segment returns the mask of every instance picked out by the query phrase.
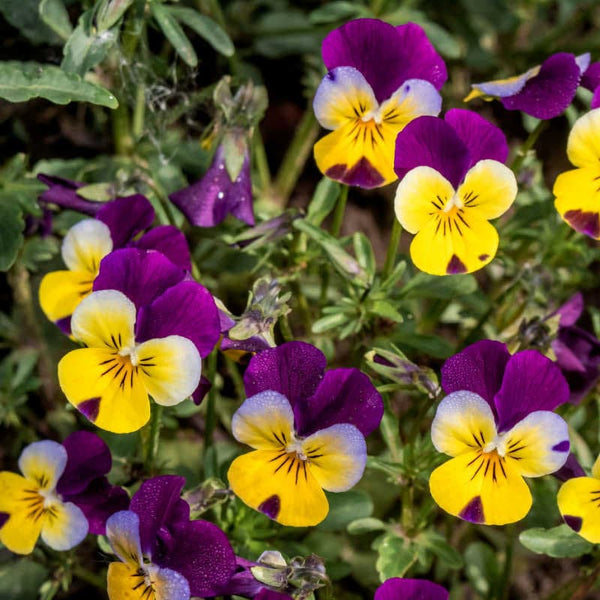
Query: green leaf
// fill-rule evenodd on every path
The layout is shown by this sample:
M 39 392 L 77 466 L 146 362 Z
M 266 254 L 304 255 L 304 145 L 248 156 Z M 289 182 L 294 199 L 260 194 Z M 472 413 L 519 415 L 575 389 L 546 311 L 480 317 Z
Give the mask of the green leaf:
M 446 541 L 444 537 L 435 531 L 429 530 L 419 535 L 417 541 L 420 545 L 429 550 L 441 560 L 447 568 L 454 569 L 460 569 L 463 565 L 463 560 L 461 554 L 449 545 Z
M 309 15 L 309 21 L 315 25 L 333 23 L 339 21 L 343 21 L 360 17 L 373 16 L 368 9 L 353 2 L 340 0 L 326 3 L 326 4 L 312 11 Z
M 399 323 L 403 322 L 403 317 L 395 308 L 392 304 L 386 301 L 382 300 L 378 300 L 369 305 L 370 312 L 380 317 Z
M 78 195 L 87 200 L 98 202 L 106 202 L 115 198 L 116 194 L 115 183 L 96 183 L 94 184 L 90 184 L 82 187 L 77 190 L 77 195 Z
M 439 276 L 435 276 L 424 273 L 418 273 L 407 282 L 405 286 L 401 289 L 401 295 L 405 297 L 416 298 L 424 297 L 429 298 L 452 299 L 458 296 L 470 294 L 477 289 L 477 280 L 470 274 Z
M 7 194 L 0 195 L 0 271 L 6 271 L 11 267 L 16 259 L 19 250 L 23 243 L 23 236 L 24 222 L 20 206 Z
M 572 558 L 581 556 L 590 552 L 595 546 L 584 539 L 575 532 L 566 524 L 563 524 L 550 529 L 534 528 L 523 531 L 519 536 L 519 540 L 523 546 L 535 553 L 547 555 L 554 558 Z
M 175 50 L 186 64 L 191 67 L 196 67 L 198 63 L 198 59 L 194 48 L 169 8 L 155 1 L 150 3 L 151 13 L 165 36 L 173 46 Z
M 39 8 L 40 0 L 0 0 L 0 12 L 12 26 L 16 28 L 31 42 L 36 45 L 45 44 L 61 44 L 61 40 L 51 28 L 46 25 L 39 14 Z
M 329 508 L 329 512 L 327 518 L 319 525 L 319 529 L 324 530 L 341 530 L 346 528 L 350 522 L 361 517 L 369 517 L 373 511 L 373 502 L 370 496 L 365 492 L 358 490 L 350 490 L 350 491 L 333 494 L 328 494 Z
M 110 28 L 117 23 L 128 8 L 132 5 L 134 0 L 104 0 L 101 4 L 96 15 L 96 23 L 99 32 L 102 32 Z
M 225 56 L 229 57 L 233 55 L 235 51 L 233 43 L 227 33 L 214 20 L 207 16 L 201 14 L 192 8 L 177 6 L 168 7 L 172 15 L 179 21 L 193 30 L 217 51 Z
M 39 7 L 39 14 L 44 23 L 47 25 L 64 40 L 67 40 L 73 31 L 68 12 L 63 4 L 62 0 L 41 0 Z
M 372 517 L 358 518 L 350 522 L 347 527 L 347 531 L 352 535 L 358 535 L 375 531 L 387 529 L 387 525 L 380 520 Z
M 0 97 L 12 102 L 23 102 L 33 98 L 42 97 L 58 104 L 67 104 L 73 101 L 79 101 L 88 102 L 114 109 L 118 107 L 118 102 L 114 95 L 104 88 L 100 86 L 84 80 L 74 73 L 67 73 L 57 66 L 31 62 L 5 61 L 0 63 Z
M 56 238 L 52 237 L 48 237 L 44 238 L 36 236 L 27 240 L 23 246 L 22 261 L 25 267 L 32 272 L 38 271 L 39 267 L 39 263 L 45 262 L 51 259 L 59 252 L 60 248 L 59 244 Z
M 0 566 L 0 598 L 4 598 L 12 600 L 30 600 L 38 597 L 38 591 L 49 573 L 47 568 L 28 559 L 19 559 Z
M 307 210 L 307 220 L 318 227 L 331 212 L 335 206 L 340 193 L 340 184 L 337 182 L 326 177 L 323 177 L 316 187 L 315 192 Z
M 417 554 L 417 550 L 409 540 L 403 539 L 392 533 L 387 533 L 376 540 L 373 544 L 374 549 L 378 552 L 379 556 L 376 562 L 376 568 L 382 581 L 394 577 L 404 577 L 407 572 L 418 560 Z
M 105 59 L 109 49 L 116 43 L 118 36 L 118 26 L 111 30 L 100 32 L 96 31 L 92 24 L 93 14 L 93 8 L 82 14 L 75 29 L 63 49 L 64 57 L 60 68 L 69 73 L 75 73 L 82 76 Z
M 488 597 L 492 590 L 497 590 L 500 580 L 500 570 L 498 565 L 497 554 L 489 545 L 482 542 L 473 542 L 465 549 L 465 572 L 471 584 L 481 596 Z
M 337 313 L 325 316 L 319 319 L 313 324 L 312 328 L 312 332 L 317 334 L 322 333 L 341 326 L 346 324 L 348 320 L 348 316 L 343 312 L 339 312 Z
M 363 269 L 369 274 L 372 282 L 376 269 L 376 264 L 375 255 L 369 238 L 363 232 L 355 232 L 353 236 L 353 242 L 354 252 L 358 262 Z

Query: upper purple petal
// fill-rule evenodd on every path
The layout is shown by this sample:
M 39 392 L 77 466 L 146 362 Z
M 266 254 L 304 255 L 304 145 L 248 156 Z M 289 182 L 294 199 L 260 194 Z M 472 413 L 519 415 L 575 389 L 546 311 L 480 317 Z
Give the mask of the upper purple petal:
M 353 67 L 360 71 L 371 86 L 379 103 L 389 98 L 408 78 L 423 79 L 431 82 L 439 90 L 447 78 L 446 66 L 427 38 L 423 30 L 417 25 L 410 23 L 396 28 L 378 19 L 356 19 L 328 33 L 322 44 L 322 56 L 328 70 L 343 66 Z
M 569 400 L 569 388 L 565 379 L 557 365 L 536 350 L 524 350 L 510 357 L 506 365 L 502 385 L 495 398 L 495 402 L 498 418 L 498 431 L 503 432 L 508 430 L 533 411 L 550 411 Z
M 179 335 L 190 339 L 196 346 L 202 358 L 206 357 L 212 350 L 220 338 L 220 322 L 217 308 L 213 298 L 209 291 L 200 284 L 194 281 L 188 280 L 176 284 L 165 291 L 150 304 L 141 308 L 139 312 L 136 327 L 136 341 L 141 342 L 156 338 L 162 338 L 171 335 Z
M 162 253 L 177 266 L 181 267 L 187 271 L 191 271 L 191 261 L 188 243 L 183 233 L 175 227 L 170 225 L 161 225 L 150 230 L 138 239 L 130 243 L 130 246 L 146 250 L 156 250 Z
M 247 397 L 253 396 L 263 391 L 270 390 L 276 391 L 287 397 L 292 407 L 313 395 L 322 379 L 326 364 L 326 359 L 322 352 L 315 347 L 304 342 L 292 341 L 283 344 L 275 348 L 265 350 L 257 354 L 251 359 L 244 375 L 244 383 Z
M 560 319 L 559 323 L 560 327 L 565 327 L 574 325 L 581 316 L 584 308 L 584 302 L 583 295 L 579 292 L 577 292 L 565 303 L 558 308 L 551 316 L 558 314 L 560 315 Z
M 447 600 L 449 595 L 448 591 L 438 584 L 425 580 L 395 578 L 391 578 L 384 582 L 375 592 L 374 600 Z
M 138 194 L 130 196 L 118 198 L 103 205 L 95 217 L 108 226 L 115 249 L 124 247 L 139 233 L 147 229 L 152 225 L 155 215 L 154 210 L 149 200 L 142 195 Z
M 307 400 L 293 405 L 297 431 L 301 435 L 305 436 L 338 423 L 350 423 L 360 430 L 363 435 L 367 436 L 379 426 L 384 410 L 382 398 L 366 375 L 356 368 L 338 368 L 326 372 L 324 377 L 313 395 Z
M 254 596 L 254 600 L 293 600 L 293 598 L 287 594 L 271 590 L 267 588 L 263 587 L 258 593 L 258 594 Z
M 201 227 L 213 227 L 221 222 L 230 214 L 250 225 L 254 225 L 254 220 L 249 155 L 245 158 L 240 173 L 234 182 L 230 178 L 225 163 L 225 155 L 221 144 L 216 151 L 212 163 L 202 179 L 190 186 L 174 193 L 169 196 L 170 200 L 177 206 L 192 224 Z
M 509 149 L 505 135 L 498 127 L 479 115 L 469 110 L 461 109 L 451 109 L 445 114 L 444 119 L 453 129 L 468 149 L 470 154 L 470 161 L 469 168 L 481 160 L 490 159 L 504 163 L 508 156 Z
M 560 115 L 571 103 L 575 95 L 581 76 L 579 67 L 573 55 L 566 53 L 558 53 L 551 56 L 542 64 L 539 72 L 536 76 L 529 79 L 523 89 L 516 95 L 500 99 L 508 110 L 520 110 L 539 119 L 550 119 Z
M 94 291 L 112 289 L 123 292 L 138 308 L 151 304 L 160 295 L 169 288 L 182 281 L 186 274 L 184 270 L 174 264 L 160 252 L 154 251 L 146 251 L 133 248 L 126 248 L 112 252 L 102 260 L 99 273 L 94 282 L 93 287 Z
M 563 482 L 569 479 L 579 477 L 585 477 L 586 473 L 579 463 L 577 459 L 573 453 L 570 453 L 564 465 L 557 471 L 551 474 L 556 478 Z
M 37 178 L 50 187 L 40 195 L 39 200 L 42 202 L 55 204 L 61 207 L 77 211 L 90 216 L 95 216 L 102 206 L 102 204 L 86 200 L 78 195 L 76 191 L 77 189 L 86 185 L 85 183 L 76 182 L 56 176 L 42 174 L 38 174 Z
M 590 64 L 583 74 L 581 80 L 581 85 L 590 91 L 594 92 L 600 84 L 600 62 L 595 62 Z
M 457 391 L 465 390 L 474 392 L 487 401 L 495 413 L 494 397 L 501 388 L 506 366 L 511 356 L 505 344 L 496 341 L 482 340 L 467 347 L 457 354 L 449 358 L 444 364 L 441 370 L 442 377 L 441 381 L 443 390 L 447 394 Z
M 400 180 L 411 170 L 420 166 L 427 166 L 439 171 L 456 189 L 471 165 L 471 156 L 468 148 L 459 137 L 451 125 L 441 119 L 430 116 L 421 116 L 412 121 L 397 135 L 394 164 L 394 169 Z
M 590 108 L 593 109 L 600 107 L 600 84 L 594 91 L 594 93 L 590 104 Z

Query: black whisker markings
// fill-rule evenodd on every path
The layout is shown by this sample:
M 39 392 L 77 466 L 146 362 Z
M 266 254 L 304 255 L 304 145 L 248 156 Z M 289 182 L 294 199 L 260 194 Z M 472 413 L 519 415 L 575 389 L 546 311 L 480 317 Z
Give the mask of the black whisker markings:
M 380 137 L 383 142 L 385 140 L 384 136 L 381 130 L 379 125 L 376 125 L 375 129 L 377 133 Z
M 456 215 L 463 223 L 467 228 L 470 228 L 470 226 L 460 213 L 459 211 Z
M 512 454 L 524 449 L 525 447 L 526 449 L 526 445 L 522 445 L 516 448 L 510 449 L 508 453 L 512 455 Z
M 125 385 L 125 381 L 127 377 L 127 371 L 125 371 L 120 382 L 119 387 L 124 390 Z
M 307 455 L 307 458 L 311 460 L 314 460 L 320 458 L 324 456 L 323 454 L 310 454 L 312 455 Z
M 296 459 L 297 458 L 293 457 L 286 473 L 287 474 L 289 474 L 294 465 L 296 461 Z
M 113 379 L 116 379 L 119 375 L 125 366 L 124 362 L 123 364 L 122 362 L 119 368 L 113 375 Z
M 495 483 L 497 481 L 496 472 L 496 466 L 497 462 L 496 464 L 495 460 L 492 466 L 492 479 Z
M 300 461 L 302 462 L 302 466 L 304 474 L 305 481 L 307 481 L 307 474 L 306 463 L 304 461 Z
M 486 465 L 484 473 L 484 476 L 487 476 L 487 473 L 489 469 L 489 467 L 491 460 L 489 459 L 487 459 Z
M 485 446 L 485 438 L 483 433 L 480 429 L 479 433 L 481 440 L 481 445 L 484 446 Z
M 360 113 L 354 105 L 352 105 L 352 109 L 357 118 L 360 118 Z
M 438 218 L 437 227 L 436 225 L 435 233 L 437 234 L 440 228 L 442 221 L 441 217 L 438 214 L 437 220 Z
M 140 367 L 142 371 L 146 376 L 150 376 L 150 373 L 147 371 L 142 367 Z
M 286 444 L 287 444 L 287 440 L 286 436 L 284 432 L 281 432 L 282 437 L 285 443 Z
M 107 374 L 113 369 L 117 367 L 118 363 L 116 361 L 112 366 L 105 370 L 101 375 L 102 376 L 103 376 Z
M 130 387 L 133 388 L 134 382 L 134 371 L 132 368 L 130 371 Z
M 301 464 L 302 463 L 303 465 L 303 461 L 297 460 L 296 463 L 295 482 L 296 486 L 298 483 L 298 477 Z
M 481 469 L 485 461 L 481 455 L 477 458 L 481 458 L 481 462 L 480 464 L 471 478 L 472 481 L 477 475 Z
M 521 439 L 517 439 L 519 440 L 512 441 L 508 444 L 508 448 L 510 451 L 513 447 L 518 445 L 522 443 L 522 441 Z
M 277 473 L 288 461 L 291 457 L 288 455 L 287 455 L 284 461 L 275 469 L 274 473 Z M 292 466 L 293 464 L 293 458 L 292 460 Z M 289 473 L 289 468 L 288 471 Z
M 505 459 L 503 458 L 502 457 L 499 463 L 498 463 L 502 471 L 502 473 L 505 479 L 509 479 L 508 478 L 505 471 L 503 464 L 502 464 Z
M 112 333 L 111 336 L 112 346 L 117 349 L 120 347 L 118 346 L 114 336 Z
M 594 498 L 593 497 L 591 501 L 593 502 L 597 502 L 600 501 L 600 496 L 598 496 Z
M 479 454 L 467 464 L 467 467 L 474 463 L 476 461 L 483 456 L 482 455 L 481 453 Z
M 463 235 L 461 230 L 457 221 L 454 221 L 454 226 L 456 227 L 457 231 L 462 238 L 462 234 Z
M 281 458 L 285 456 L 286 456 L 287 453 L 284 451 L 277 456 L 269 460 L 269 462 L 273 462 L 280 459 Z
M 122 339 L 121 334 L 119 331 L 118 338 L 118 340 L 119 348 L 122 344 Z
M 107 364 L 112 362 L 114 359 L 115 358 L 112 358 L 108 359 L 99 363 L 101 365 Z
M 474 439 L 478 447 L 483 445 L 477 437 L 477 435 L 473 432 L 472 431 L 472 436 Z
M 274 437 L 279 444 L 283 446 L 284 444 L 283 442 L 275 432 L 272 432 Z
M 447 223 L 447 219 L 444 219 L 443 224 L 443 234 L 445 237 L 446 233 Z

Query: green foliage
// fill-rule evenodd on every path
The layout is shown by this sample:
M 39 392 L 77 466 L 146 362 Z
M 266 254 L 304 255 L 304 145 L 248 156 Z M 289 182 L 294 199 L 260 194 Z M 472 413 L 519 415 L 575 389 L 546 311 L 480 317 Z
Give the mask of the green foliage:
M 523 531 L 519 536 L 519 540 L 523 546 L 535 553 L 542 554 L 555 558 L 577 557 L 588 553 L 593 549 L 593 545 L 574 532 L 567 524 L 563 524 L 550 529 L 534 528 Z

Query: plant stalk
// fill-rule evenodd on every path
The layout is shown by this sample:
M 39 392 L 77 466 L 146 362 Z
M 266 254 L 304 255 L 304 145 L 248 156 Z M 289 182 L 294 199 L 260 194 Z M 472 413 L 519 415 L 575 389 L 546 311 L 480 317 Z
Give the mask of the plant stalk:
M 335 237 L 339 237 L 346 209 L 349 189 L 348 185 L 342 185 L 338 199 L 334 210 L 331 228 L 331 234 Z
M 390 275 L 394 268 L 399 247 L 399 245 L 402 233 L 402 227 L 398 219 L 394 218 L 393 226 L 389 241 L 382 273 L 382 280 L 385 281 Z

